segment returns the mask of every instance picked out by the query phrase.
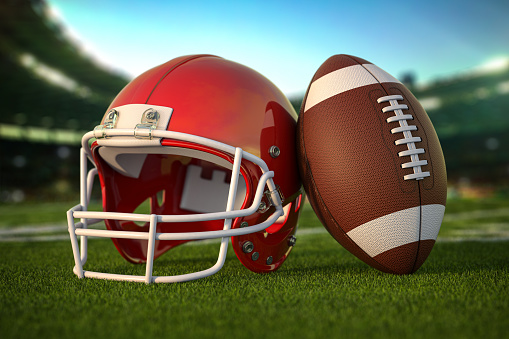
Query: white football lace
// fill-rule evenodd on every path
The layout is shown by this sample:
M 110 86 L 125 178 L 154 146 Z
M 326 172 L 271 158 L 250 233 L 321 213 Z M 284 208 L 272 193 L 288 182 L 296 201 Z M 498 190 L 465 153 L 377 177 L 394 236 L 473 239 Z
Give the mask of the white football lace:
M 406 144 L 408 149 L 398 153 L 398 157 L 410 156 L 411 161 L 401 164 L 401 168 L 412 168 L 414 173 L 410 174 L 404 176 L 404 180 L 412 180 L 410 179 L 420 180 L 426 177 L 430 176 L 430 172 L 422 171 L 421 167 L 428 164 L 427 160 L 419 160 L 419 154 L 425 153 L 425 149 L 416 147 L 415 143 L 421 142 L 421 138 L 412 136 L 411 131 L 417 130 L 417 126 L 408 124 L 406 120 L 413 120 L 413 116 L 410 114 L 404 114 L 403 111 L 408 109 L 407 105 L 398 103 L 398 100 L 404 100 L 400 94 L 380 97 L 377 101 L 378 103 L 389 102 L 391 106 L 384 107 L 382 110 L 383 113 L 389 112 L 393 112 L 396 114 L 386 119 L 387 123 L 394 122 L 399 122 L 400 127 L 394 128 L 391 131 L 392 134 L 399 133 L 403 133 L 403 138 L 395 141 L 396 145 Z

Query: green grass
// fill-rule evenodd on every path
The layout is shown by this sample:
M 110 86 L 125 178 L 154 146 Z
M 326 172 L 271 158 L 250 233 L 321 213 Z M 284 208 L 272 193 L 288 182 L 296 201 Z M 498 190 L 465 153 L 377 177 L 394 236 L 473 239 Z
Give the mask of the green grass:
M 86 279 L 80 280 L 71 273 L 73 263 L 69 243 L 63 242 L 1 244 L 0 291 L 1 298 L 0 327 L 3 338 L 51 337 L 58 333 L 60 337 L 96 337 L 115 338 L 160 336 L 180 338 L 188 336 L 197 338 L 220 337 L 259 338 L 268 337 L 323 338 L 340 334 L 344 337 L 367 337 L 458 338 L 473 337 L 494 338 L 506 337 L 509 330 L 509 269 L 509 242 L 480 242 L 438 243 L 428 261 L 416 274 L 409 276 L 391 276 L 371 269 L 344 250 L 327 234 L 303 236 L 283 268 L 274 274 L 257 275 L 242 267 L 231 251 L 222 271 L 212 277 L 188 283 L 154 285 Z M 212 264 L 217 250 L 214 244 L 198 246 L 186 246 L 176 249 L 156 262 L 155 274 L 169 274 L 191 269 L 202 269 Z M 143 266 L 133 266 L 121 260 L 109 240 L 91 241 L 91 268 L 115 272 L 143 273 Z
M 53 223 L 57 223 L 66 224 L 66 211 L 79 203 L 79 199 L 75 201 L 65 202 L 52 202 L 42 203 L 32 202 L 21 204 L 0 204 L 0 229 L 8 227 L 24 225 L 37 225 Z M 90 209 L 100 210 L 101 206 L 100 203 L 94 203 L 90 205 Z
M 509 329 L 509 241 L 439 241 L 427 261 L 419 271 L 409 276 L 395 276 L 381 273 L 367 266 L 337 244 L 326 232 L 300 236 L 293 252 L 280 270 L 271 274 L 258 275 L 244 268 L 230 248 L 224 268 L 214 276 L 196 281 L 176 284 L 145 284 L 77 278 L 72 272 L 73 262 L 70 243 L 65 241 L 35 243 L 17 242 L 0 244 L 0 338 L 30 338 L 39 337 L 108 338 L 159 337 L 182 338 L 327 338 L 331 337 L 360 338 L 372 337 L 389 338 L 508 338 Z M 155 262 L 154 275 L 180 274 L 207 268 L 214 264 L 218 250 L 217 243 L 195 246 L 185 245 L 170 251 Z M 453 218 L 444 224 L 440 236 L 454 237 L 458 229 L 482 229 L 482 225 L 507 224 L 509 216 L 500 215 L 471 218 L 465 213 L 481 209 L 499 211 L 508 206 L 507 201 L 490 201 L 477 205 L 458 200 L 447 203 L 452 215 L 467 217 Z M 113 273 L 144 274 L 144 265 L 132 265 L 122 260 L 110 240 L 90 240 L 87 269 Z M 318 226 L 316 217 L 306 204 L 301 223 L 303 229 Z M 57 219 L 46 218 L 51 222 L 63 221 L 61 216 Z

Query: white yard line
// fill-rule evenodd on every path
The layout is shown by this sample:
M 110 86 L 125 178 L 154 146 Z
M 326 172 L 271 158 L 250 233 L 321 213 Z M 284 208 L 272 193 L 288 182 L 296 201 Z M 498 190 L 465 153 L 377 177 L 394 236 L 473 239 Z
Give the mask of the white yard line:
M 481 219 L 489 217 L 494 217 L 509 216 L 509 208 L 499 208 L 501 209 L 485 210 L 476 210 L 467 212 L 463 212 L 451 214 L 445 214 L 444 219 L 445 222 L 451 221 L 466 220 L 477 219 Z
M 20 234 L 37 234 L 53 232 L 58 232 L 67 231 L 67 226 L 63 225 L 45 225 L 43 226 L 22 226 L 10 228 L 0 229 L 0 236 L 10 236 Z
M 37 236 L 21 237 L 0 237 L 0 243 L 3 242 L 40 242 L 57 241 L 70 240 L 70 238 L 68 234 L 62 234 L 60 235 Z
M 50 224 L 48 225 L 36 226 L 32 225 L 7 228 L 0 229 L 0 242 L 35 242 L 56 241 L 69 240 L 69 236 L 67 233 L 67 225 L 63 224 Z M 450 231 L 459 235 L 455 237 L 438 237 L 438 242 L 480 241 L 484 241 L 488 242 L 495 241 L 509 241 L 509 223 L 491 223 L 477 223 L 477 226 L 482 226 L 483 229 L 462 230 Z M 509 208 L 503 208 L 491 210 L 479 210 L 450 214 L 445 213 L 444 222 L 449 222 L 463 220 L 470 220 L 496 217 L 509 216 Z M 322 227 L 299 229 L 297 232 L 297 237 L 310 235 L 327 233 L 326 229 Z M 209 241 L 197 241 L 188 243 L 198 245 L 219 241 L 217 240 Z M 56 234 L 44 235 L 47 233 L 61 233 L 66 232 L 63 234 Z

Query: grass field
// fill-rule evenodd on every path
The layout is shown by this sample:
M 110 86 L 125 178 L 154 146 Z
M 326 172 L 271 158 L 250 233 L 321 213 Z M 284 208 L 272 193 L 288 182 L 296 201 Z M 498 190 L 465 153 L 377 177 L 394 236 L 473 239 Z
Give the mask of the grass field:
M 48 229 L 46 240 L 65 235 L 63 214 L 70 204 L 56 203 L 44 205 L 0 206 L 0 258 L 0 338 L 60 337 L 65 338 L 132 338 L 136 337 L 205 338 L 326 338 L 330 337 L 353 338 L 509 338 L 509 200 L 490 199 L 485 201 L 449 200 L 443 226 L 433 252 L 419 271 L 409 276 L 395 276 L 381 273 L 369 267 L 344 250 L 319 224 L 309 205 L 305 205 L 295 250 L 280 270 L 271 274 L 257 275 L 244 268 L 230 249 L 224 268 L 214 276 L 189 283 L 153 285 L 87 279 L 79 280 L 72 272 L 73 260 L 69 241 L 25 241 L 29 232 L 11 233 L 16 230 L 28 230 L 27 225 L 57 225 Z M 209 243 L 200 245 L 186 245 L 173 250 L 155 262 L 154 275 L 166 275 L 209 268 L 217 257 L 218 245 Z M 134 266 L 122 260 L 109 240 L 90 240 L 87 268 L 104 272 L 144 274 L 144 266 Z

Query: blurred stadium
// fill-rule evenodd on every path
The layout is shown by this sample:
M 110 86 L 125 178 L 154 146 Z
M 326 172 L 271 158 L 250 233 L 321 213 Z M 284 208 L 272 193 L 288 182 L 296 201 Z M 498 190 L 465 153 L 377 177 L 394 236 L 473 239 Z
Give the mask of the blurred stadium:
M 2 0 L 0 4 L 0 69 L 2 109 L 0 116 L 0 202 L 21 202 L 27 200 L 60 200 L 77 199 L 79 171 L 79 147 L 82 134 L 96 126 L 112 99 L 130 79 L 114 72 L 85 54 L 79 45 L 51 15 L 44 1 L 20 1 Z M 422 102 L 435 126 L 444 150 L 451 195 L 476 198 L 506 193 L 509 171 L 509 118 L 507 110 L 509 106 L 509 59 L 501 59 L 465 73 L 420 86 L 411 71 L 399 77 Z M 295 97 L 290 99 L 298 112 L 302 97 Z

